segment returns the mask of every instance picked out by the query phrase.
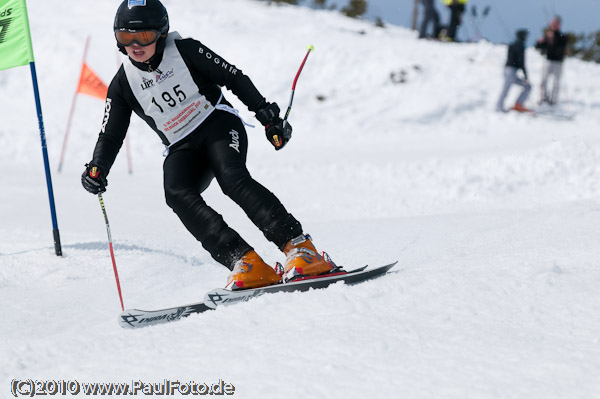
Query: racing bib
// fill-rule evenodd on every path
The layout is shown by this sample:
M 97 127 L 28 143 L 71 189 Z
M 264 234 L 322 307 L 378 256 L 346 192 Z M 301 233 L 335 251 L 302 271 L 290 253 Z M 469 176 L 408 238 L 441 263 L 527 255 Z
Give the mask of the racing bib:
M 196 128 L 214 111 L 215 107 L 201 94 L 177 48 L 174 41 L 182 37 L 176 32 L 172 32 L 168 35 L 162 61 L 156 71 L 152 72 L 141 71 L 130 62 L 124 63 L 126 76 L 133 93 L 146 115 L 153 119 L 157 128 L 164 134 L 170 146 L 188 135 Z

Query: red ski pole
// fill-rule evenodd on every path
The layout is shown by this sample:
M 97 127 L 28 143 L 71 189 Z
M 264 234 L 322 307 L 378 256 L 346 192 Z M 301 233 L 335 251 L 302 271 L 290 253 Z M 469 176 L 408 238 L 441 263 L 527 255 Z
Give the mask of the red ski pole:
M 109 248 L 113 266 L 116 282 L 117 288 L 123 312 L 124 311 L 124 307 L 122 295 L 119 278 L 115 259 L 112 240 L 110 228 L 108 219 L 103 199 L 101 193 L 99 193 L 98 196 L 101 207 L 104 217 L 107 229 Z
M 302 62 L 293 82 L 291 95 L 289 104 L 283 121 L 283 122 L 284 127 L 290 114 L 297 81 L 302 71 L 308 57 L 311 52 L 315 50 L 313 45 L 308 45 L 308 50 Z

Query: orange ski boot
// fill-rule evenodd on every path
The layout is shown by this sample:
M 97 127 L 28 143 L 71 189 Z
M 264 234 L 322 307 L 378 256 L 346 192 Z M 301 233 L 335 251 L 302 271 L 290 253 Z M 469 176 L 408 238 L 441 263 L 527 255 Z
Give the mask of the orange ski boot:
M 319 255 L 309 235 L 302 235 L 293 239 L 287 243 L 284 249 L 284 253 L 286 257 L 283 276 L 283 282 L 288 282 L 303 276 L 314 276 L 324 274 L 333 270 L 335 266 L 327 254 L 323 253 L 324 256 Z
M 236 262 L 232 271 L 227 280 L 226 289 L 234 290 L 238 290 L 254 288 L 266 286 L 281 282 L 281 274 L 278 274 L 275 269 L 265 263 L 259 255 L 253 249 L 244 255 Z M 282 265 L 278 264 L 280 268 Z
M 525 107 L 520 103 L 515 103 L 514 107 L 512 109 L 518 112 L 520 112 L 524 113 L 528 112 L 532 113 L 534 111 L 530 109 Z

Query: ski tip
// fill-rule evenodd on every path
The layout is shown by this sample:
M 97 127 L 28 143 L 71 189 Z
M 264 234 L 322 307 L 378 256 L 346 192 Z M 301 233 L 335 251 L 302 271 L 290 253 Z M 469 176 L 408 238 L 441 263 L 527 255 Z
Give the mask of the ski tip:
M 394 261 L 390 263 L 387 266 L 387 270 L 390 270 L 391 269 L 398 264 L 398 261 Z
M 367 268 L 370 270 L 374 270 L 378 269 L 387 272 L 392 269 L 392 268 L 398 264 L 398 261 L 394 261 L 382 266 L 381 266 L 371 269 Z
M 314 45 L 311 44 L 307 46 L 307 50 L 311 51 L 311 52 L 315 50 L 315 49 Z

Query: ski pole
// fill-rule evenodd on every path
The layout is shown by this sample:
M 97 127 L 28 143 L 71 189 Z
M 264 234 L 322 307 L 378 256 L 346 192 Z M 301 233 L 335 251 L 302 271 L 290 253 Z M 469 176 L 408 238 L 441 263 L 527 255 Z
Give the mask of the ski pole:
M 98 196 L 101 207 L 104 217 L 106 225 L 108 237 L 109 247 L 111 257 L 115 276 L 117 288 L 123 312 L 124 311 L 124 307 L 122 295 L 118 273 L 115 259 L 112 240 L 109 222 L 102 195 L 100 192 Z
M 285 126 L 287 122 L 287 120 L 291 111 L 296 84 L 300 74 L 302 71 L 308 57 L 312 50 L 313 52 L 314 50 L 314 46 L 310 44 L 307 48 L 308 50 L 298 70 L 294 80 L 293 82 L 291 95 L 290 100 L 285 116 L 283 120 L 283 125 Z

